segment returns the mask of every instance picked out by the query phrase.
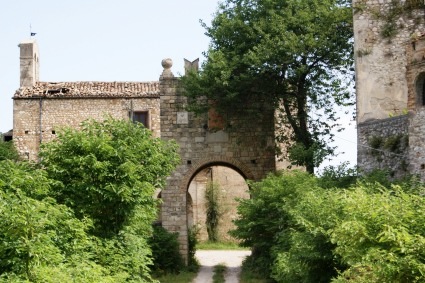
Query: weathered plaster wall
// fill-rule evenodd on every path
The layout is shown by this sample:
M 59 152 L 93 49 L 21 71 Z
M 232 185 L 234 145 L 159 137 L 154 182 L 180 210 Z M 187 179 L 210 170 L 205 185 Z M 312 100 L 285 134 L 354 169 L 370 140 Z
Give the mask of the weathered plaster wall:
M 404 112 L 407 108 L 407 95 L 408 83 L 405 76 L 407 63 L 405 46 L 409 41 L 413 34 L 423 29 L 423 24 L 418 24 L 418 19 L 423 18 L 423 10 L 414 10 L 408 15 L 406 14 L 394 20 L 396 25 L 396 33 L 393 37 L 387 38 L 382 36 L 383 29 L 386 21 L 382 16 L 387 14 L 393 5 L 392 0 L 353 0 L 354 14 L 354 41 L 356 76 L 357 110 L 357 121 L 360 123 L 374 119 L 383 119 L 389 117 L 389 115 L 398 115 Z M 395 1 L 403 4 L 405 1 Z
M 58 98 L 42 99 L 14 99 L 14 113 L 13 136 L 14 142 L 20 154 L 32 160 L 36 160 L 40 142 L 47 142 L 54 138 L 56 132 L 62 127 L 68 126 L 78 128 L 81 122 L 90 118 L 100 120 L 105 118 L 105 115 L 110 115 L 115 118 L 128 119 L 128 115 L 131 101 L 132 101 L 134 111 L 149 111 L 150 125 L 155 137 L 160 137 L 160 127 L 159 98 L 106 98 L 62 99 Z

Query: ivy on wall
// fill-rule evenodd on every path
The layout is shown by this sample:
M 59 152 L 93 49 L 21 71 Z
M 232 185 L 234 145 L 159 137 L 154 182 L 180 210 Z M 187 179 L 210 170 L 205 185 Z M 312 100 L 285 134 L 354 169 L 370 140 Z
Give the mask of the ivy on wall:
M 394 135 L 391 135 L 387 137 L 377 136 L 371 136 L 368 140 L 368 144 L 371 149 L 370 154 L 376 157 L 378 162 L 383 161 L 382 154 L 387 153 L 402 154 L 408 146 L 408 135 L 404 134 L 398 134 Z
M 425 9 L 425 4 L 423 0 L 407 0 L 403 2 L 399 0 L 391 0 L 387 9 L 381 9 L 381 6 L 371 6 L 367 4 L 367 0 L 361 0 L 353 5 L 353 9 L 355 14 L 361 12 L 367 12 L 371 14 L 378 20 L 382 21 L 383 23 L 380 34 L 381 34 L 382 38 L 390 39 L 397 35 L 399 30 L 404 28 L 404 25 L 397 23 L 398 19 L 403 16 L 407 16 L 414 19 L 414 24 L 413 29 L 417 27 L 423 19 L 419 16 L 415 16 L 412 12 L 418 9 Z

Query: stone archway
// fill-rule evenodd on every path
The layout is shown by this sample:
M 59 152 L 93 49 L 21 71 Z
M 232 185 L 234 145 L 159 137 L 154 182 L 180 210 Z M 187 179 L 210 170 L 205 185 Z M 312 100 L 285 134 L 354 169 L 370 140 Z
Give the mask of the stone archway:
M 245 178 L 240 172 L 231 167 L 221 163 L 219 165 L 215 163 L 211 163 L 205 165 L 202 169 L 195 174 L 190 183 L 187 189 L 187 221 L 189 229 L 194 228 L 197 230 L 197 237 L 199 242 L 205 242 L 210 240 L 207 227 L 207 212 L 208 202 L 206 196 L 209 189 L 218 201 L 217 207 L 219 211 L 217 230 L 218 240 L 224 242 L 237 242 L 228 232 L 236 228 L 233 222 L 237 217 L 237 207 L 238 203 L 237 199 L 246 199 L 250 197 L 249 192 L 249 188 Z
M 196 115 L 186 111 L 187 98 L 183 95 L 179 79 L 174 77 L 170 69 L 172 65 L 171 60 L 167 60 L 167 64 L 163 64 L 164 70 L 160 78 L 160 108 L 161 138 L 165 140 L 174 140 L 179 146 L 179 153 L 181 157 L 181 162 L 173 173 L 167 179 L 167 186 L 162 192 L 163 205 L 162 210 L 162 226 L 172 232 L 179 232 L 180 250 L 183 256 L 188 256 L 188 215 L 194 212 L 187 208 L 188 203 L 193 203 L 193 197 L 188 197 L 187 192 L 190 183 L 197 173 L 212 165 L 223 166 L 231 168 L 240 174 L 244 179 L 257 180 L 276 170 L 274 110 L 271 106 L 261 104 L 264 113 L 259 120 L 246 122 L 241 118 L 232 125 L 229 121 L 229 128 L 217 129 L 209 129 L 209 113 L 200 114 Z

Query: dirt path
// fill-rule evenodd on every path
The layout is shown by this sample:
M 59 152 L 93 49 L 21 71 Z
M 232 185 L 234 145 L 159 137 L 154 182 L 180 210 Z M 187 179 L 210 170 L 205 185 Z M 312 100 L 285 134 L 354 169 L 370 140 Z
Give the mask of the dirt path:
M 225 283 L 239 283 L 238 277 L 240 272 L 241 264 L 243 260 L 246 256 L 250 255 L 250 251 L 221 250 L 201 250 L 196 252 L 196 256 L 200 263 L 201 267 L 197 276 L 192 283 L 211 283 L 213 274 L 213 267 L 219 264 L 223 264 L 227 267 L 227 271 L 225 275 Z

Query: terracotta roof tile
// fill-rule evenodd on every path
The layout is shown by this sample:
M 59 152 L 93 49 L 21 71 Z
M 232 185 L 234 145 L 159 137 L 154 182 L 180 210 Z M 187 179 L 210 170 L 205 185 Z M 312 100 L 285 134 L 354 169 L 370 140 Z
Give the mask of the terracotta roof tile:
M 159 97 L 159 82 L 155 81 L 153 82 L 95 82 L 91 81 L 89 82 L 38 82 L 32 87 L 22 87 L 17 90 L 14 95 L 14 99 L 25 98 L 43 97 L 50 98 L 77 98 L 100 97 Z

